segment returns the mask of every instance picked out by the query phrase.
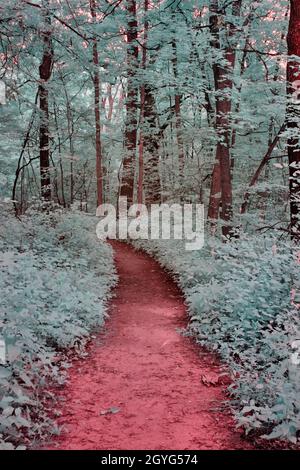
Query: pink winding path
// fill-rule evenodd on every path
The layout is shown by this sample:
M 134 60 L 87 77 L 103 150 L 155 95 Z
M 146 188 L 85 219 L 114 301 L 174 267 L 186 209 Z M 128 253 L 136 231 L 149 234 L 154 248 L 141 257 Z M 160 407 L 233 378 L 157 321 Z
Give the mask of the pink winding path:
M 225 387 L 218 378 L 221 372 L 220 366 L 214 356 L 203 351 L 188 338 L 181 335 L 177 330 L 187 326 L 186 310 L 182 296 L 174 283 L 155 261 L 145 254 L 136 251 L 128 245 L 117 242 L 112 242 L 119 276 L 119 282 L 110 310 L 110 317 L 103 332 L 90 345 L 88 358 L 78 360 L 70 371 L 69 382 L 60 393 L 62 398 L 61 413 L 58 423 L 63 426 L 63 433 L 49 445 L 48 449 L 86 449 L 109 450 L 152 449 L 156 450 L 173 449 L 184 450 L 207 449 L 245 449 L 250 447 L 235 429 L 230 414 L 224 410 Z M 112 408 L 113 413 L 106 412 Z

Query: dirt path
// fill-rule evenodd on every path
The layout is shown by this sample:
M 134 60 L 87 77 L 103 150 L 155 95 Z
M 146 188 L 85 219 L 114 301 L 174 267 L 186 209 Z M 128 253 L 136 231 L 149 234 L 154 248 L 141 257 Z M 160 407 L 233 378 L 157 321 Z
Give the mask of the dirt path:
M 113 242 L 120 281 L 111 308 L 111 316 L 106 325 L 106 331 L 100 335 L 90 348 L 90 356 L 85 360 L 79 360 L 71 370 L 69 383 L 62 392 L 62 397 L 65 401 L 59 423 L 64 426 L 64 433 L 51 445 L 52 449 L 107 449 L 111 450 L 150 449 L 160 450 L 167 449 L 233 449 L 250 448 L 234 430 L 231 417 L 224 410 L 222 403 L 225 399 L 223 386 L 209 383 L 219 376 L 220 369 L 213 356 L 202 351 L 189 339 L 179 334 L 178 330 L 186 325 L 187 319 L 183 300 L 178 289 L 158 264 L 146 255 L 135 251 L 127 245 Z M 105 413 L 112 408 L 113 413 Z

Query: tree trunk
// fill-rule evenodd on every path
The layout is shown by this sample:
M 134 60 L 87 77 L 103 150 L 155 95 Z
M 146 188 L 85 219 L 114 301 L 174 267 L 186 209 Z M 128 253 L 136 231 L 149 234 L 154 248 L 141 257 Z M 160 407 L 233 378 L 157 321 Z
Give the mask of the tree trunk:
M 181 96 L 176 86 L 175 99 L 175 116 L 176 120 L 175 123 L 176 133 L 176 137 L 178 149 L 179 171 L 179 176 L 182 181 L 184 173 L 185 160 L 184 147 L 182 133 L 182 129 L 181 106 Z M 178 79 L 177 54 L 177 48 L 175 39 L 173 39 L 172 44 L 173 54 L 173 58 L 172 60 L 174 77 L 176 83 Z
M 300 236 L 300 152 L 299 129 L 300 121 L 299 98 L 300 74 L 300 0 L 290 0 L 290 19 L 287 39 L 288 47 L 288 54 L 289 58 L 287 66 L 287 92 L 288 96 L 287 119 L 287 128 L 289 132 L 288 147 L 289 169 L 290 208 L 290 222 L 292 239 L 299 240 Z
M 44 22 L 41 34 L 43 41 L 43 54 L 42 61 L 39 68 L 40 83 L 39 88 L 40 120 L 40 129 L 39 133 L 40 139 L 40 167 L 41 189 L 41 197 L 46 200 L 51 200 L 51 190 L 50 167 L 49 136 L 49 103 L 48 82 L 51 76 L 53 64 L 53 50 L 51 32 L 51 21 L 46 1 L 43 5 Z
M 230 40 L 236 31 L 236 25 L 229 23 L 228 44 L 225 48 L 225 61 L 227 65 L 221 66 L 216 62 L 213 67 L 216 96 L 216 128 L 218 140 L 216 151 L 215 163 L 212 177 L 211 190 L 208 214 L 213 223 L 218 219 L 220 203 L 221 203 L 221 217 L 225 223 L 222 228 L 222 232 L 224 236 L 228 237 L 232 231 L 230 224 L 232 216 L 232 192 L 231 169 L 230 151 L 231 147 L 231 131 L 230 127 L 232 100 L 228 90 L 232 90 L 233 84 L 232 78 L 235 62 L 235 52 Z M 220 38 L 220 31 L 219 27 L 220 21 L 218 0 L 211 0 L 210 11 L 210 22 L 212 38 L 211 44 L 214 49 L 221 49 Z M 233 2 L 232 11 L 233 16 L 239 16 L 241 8 L 241 0 Z
M 144 170 L 144 138 L 143 133 L 144 117 L 145 95 L 145 87 L 143 84 L 140 91 L 140 104 L 141 108 L 140 113 L 140 125 L 139 146 L 138 169 L 138 179 L 137 198 L 138 204 L 143 204 L 143 192 Z
M 144 72 L 143 84 L 141 88 L 141 111 L 139 159 L 138 203 L 141 203 L 143 199 L 143 192 L 146 205 L 161 203 L 161 185 L 159 167 L 159 149 L 160 131 L 158 127 L 154 89 L 151 83 L 146 83 L 145 73 L 147 65 L 147 42 L 149 25 L 146 19 L 144 27 L 145 34 L 144 37 L 144 44 L 142 58 L 142 65 Z M 149 8 L 149 0 L 145 0 L 144 7 L 146 13 Z M 153 64 L 155 59 L 152 55 L 149 62 Z
M 281 127 L 279 131 L 273 140 L 270 144 L 267 151 L 250 181 L 249 186 L 249 188 L 255 186 L 259 178 L 262 171 L 265 166 L 269 161 L 273 152 L 279 141 L 282 133 L 283 133 L 286 127 L 286 123 L 284 123 Z M 248 206 L 250 195 L 250 194 L 249 190 L 247 190 L 244 195 L 243 202 L 240 209 L 240 213 L 243 214 L 246 212 Z
M 126 110 L 125 137 L 125 155 L 123 159 L 122 177 L 120 191 L 120 196 L 127 197 L 128 206 L 132 205 L 134 192 L 135 167 L 137 136 L 137 114 L 138 92 L 137 76 L 138 58 L 137 29 L 136 6 L 136 0 L 127 0 L 126 7 L 128 20 L 127 37 L 127 87 Z
M 93 41 L 93 54 L 94 74 L 93 78 L 94 86 L 94 103 L 95 125 L 95 134 L 96 156 L 96 169 L 97 191 L 97 207 L 103 203 L 103 180 L 102 157 L 101 134 L 100 109 L 100 88 L 99 65 L 98 47 L 97 40 L 96 36 Z M 96 14 L 96 0 L 90 0 L 90 8 L 94 25 L 97 21 Z
M 161 186 L 159 168 L 159 136 L 160 132 L 157 123 L 157 116 L 155 110 L 155 100 L 153 90 L 150 84 L 145 84 L 145 120 L 144 143 L 145 158 L 144 167 L 144 184 L 145 202 L 147 205 L 152 204 L 159 204 L 161 201 Z
M 143 128 L 144 124 L 145 104 L 145 84 L 143 83 L 140 88 L 140 125 L 139 148 L 139 159 L 138 186 L 138 190 L 137 199 L 139 204 L 143 204 L 143 187 L 144 165 L 144 143 Z M 146 18 L 144 24 L 144 41 L 142 53 L 142 69 L 145 75 L 146 66 L 147 62 L 147 43 L 149 24 Z M 144 0 L 144 14 L 146 15 L 148 11 L 149 4 L 149 0 Z M 145 76 L 144 74 L 143 80 L 145 80 Z
M 212 228 L 214 232 L 215 226 L 215 222 L 219 219 L 219 214 L 221 195 L 221 184 L 220 167 L 219 160 L 217 160 L 214 165 L 213 170 L 211 182 L 210 195 L 208 210 L 208 219 L 211 223 Z

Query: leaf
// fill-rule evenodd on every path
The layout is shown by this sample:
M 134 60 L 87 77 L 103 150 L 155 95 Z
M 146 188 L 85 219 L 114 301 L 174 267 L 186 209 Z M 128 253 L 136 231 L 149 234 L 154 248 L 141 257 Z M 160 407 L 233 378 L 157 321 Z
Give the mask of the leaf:
M 16 425 L 18 428 L 23 427 L 29 428 L 30 426 L 30 422 L 21 416 L 17 416 L 16 421 Z
M 8 407 L 4 409 L 2 413 L 3 415 L 3 416 L 7 417 L 12 415 L 14 411 L 14 408 L 10 406 L 8 406 Z
M 120 410 L 118 407 L 114 407 L 114 406 L 110 408 L 105 410 L 100 411 L 100 415 L 115 414 L 121 411 Z
M 0 366 L 0 378 L 3 379 L 9 378 L 11 375 L 11 370 L 6 367 Z
M 8 443 L 5 442 L 1 443 L 0 444 L 0 450 L 13 450 L 15 449 L 13 444 L 12 443 Z

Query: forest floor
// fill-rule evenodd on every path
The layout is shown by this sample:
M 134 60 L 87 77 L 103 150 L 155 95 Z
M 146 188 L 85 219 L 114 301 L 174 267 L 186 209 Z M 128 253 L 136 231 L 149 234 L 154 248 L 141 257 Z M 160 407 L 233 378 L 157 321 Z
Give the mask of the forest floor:
M 87 359 L 79 359 L 71 369 L 68 384 L 58 393 L 61 404 L 58 424 L 63 427 L 61 434 L 48 445 L 47 449 L 85 449 L 110 450 L 153 449 L 157 450 L 172 449 L 184 450 L 203 449 L 250 449 L 250 445 L 234 427 L 234 423 L 226 403 L 226 377 L 223 369 L 215 356 L 201 349 L 189 338 L 181 334 L 188 321 L 184 300 L 178 288 L 158 263 L 145 254 L 137 251 L 125 243 L 112 242 L 119 279 L 110 308 L 110 318 L 106 323 L 105 329 L 90 343 Z

